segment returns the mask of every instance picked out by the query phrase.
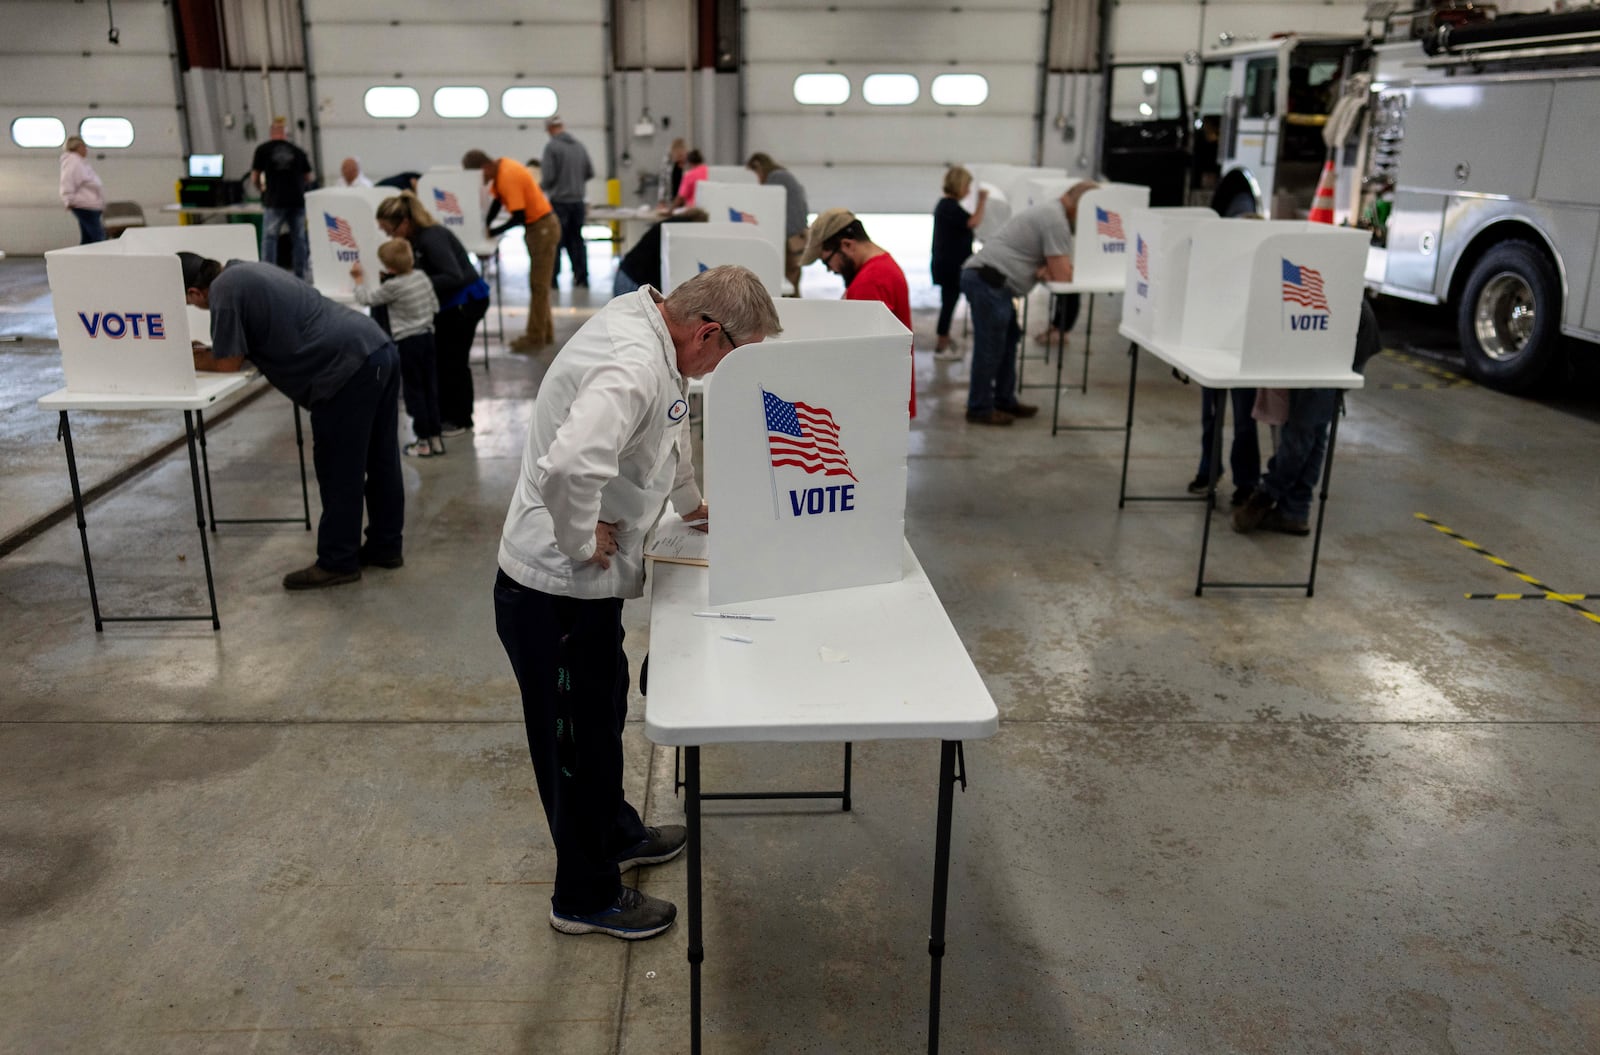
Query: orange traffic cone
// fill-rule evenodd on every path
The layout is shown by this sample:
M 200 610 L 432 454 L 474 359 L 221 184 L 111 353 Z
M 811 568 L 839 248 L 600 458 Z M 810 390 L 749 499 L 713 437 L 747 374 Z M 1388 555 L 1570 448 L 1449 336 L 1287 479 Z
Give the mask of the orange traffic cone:
M 1318 183 L 1308 218 L 1308 222 L 1334 224 L 1334 190 L 1336 179 L 1334 163 L 1331 157 L 1326 163 Z

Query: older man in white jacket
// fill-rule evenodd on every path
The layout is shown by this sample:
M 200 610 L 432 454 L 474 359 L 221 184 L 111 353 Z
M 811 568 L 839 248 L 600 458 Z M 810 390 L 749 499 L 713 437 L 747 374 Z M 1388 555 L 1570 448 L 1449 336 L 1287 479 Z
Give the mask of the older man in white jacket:
M 679 855 L 686 841 L 682 826 L 646 827 L 622 793 L 622 734 L 630 682 L 621 619 L 623 600 L 643 595 L 645 538 L 670 498 L 692 523 L 708 519 L 691 463 L 686 379 L 708 375 L 734 347 L 780 333 L 776 310 L 760 279 L 743 267 L 724 266 L 700 274 L 664 298 L 650 286 L 614 299 L 579 330 L 554 359 L 536 398 L 519 480 L 504 524 L 495 592 L 497 630 L 518 680 L 537 783 L 558 857 L 549 923 L 564 934 L 602 933 L 632 941 L 652 937 L 671 927 L 676 907 L 621 884 L 621 873 L 635 866 L 661 863 Z

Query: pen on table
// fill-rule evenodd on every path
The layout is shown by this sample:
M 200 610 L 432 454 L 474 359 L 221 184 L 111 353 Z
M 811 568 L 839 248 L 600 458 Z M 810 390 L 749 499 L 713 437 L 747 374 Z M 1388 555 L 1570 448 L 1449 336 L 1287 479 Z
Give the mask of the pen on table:
M 725 634 L 720 636 L 725 640 L 741 643 L 753 643 L 753 639 L 747 636 L 732 634 Z
M 776 616 L 763 614 L 709 612 L 703 611 L 693 613 L 694 617 L 763 621 L 775 621 Z

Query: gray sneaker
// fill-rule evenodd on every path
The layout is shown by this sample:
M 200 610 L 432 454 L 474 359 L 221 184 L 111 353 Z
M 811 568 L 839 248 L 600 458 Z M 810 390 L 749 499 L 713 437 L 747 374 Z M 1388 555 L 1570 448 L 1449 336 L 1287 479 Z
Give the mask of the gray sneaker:
M 658 827 L 646 827 L 647 838 L 621 855 L 618 860 L 619 873 L 638 866 L 661 864 L 680 856 L 686 845 L 686 828 L 681 825 L 667 825 Z
M 633 888 L 623 887 L 617 901 L 611 906 L 593 914 L 579 915 L 558 912 L 552 908 L 549 919 L 551 927 L 562 933 L 577 935 L 599 933 L 630 941 L 643 940 L 659 935 L 670 928 L 676 918 L 676 907 L 670 902 L 647 895 Z

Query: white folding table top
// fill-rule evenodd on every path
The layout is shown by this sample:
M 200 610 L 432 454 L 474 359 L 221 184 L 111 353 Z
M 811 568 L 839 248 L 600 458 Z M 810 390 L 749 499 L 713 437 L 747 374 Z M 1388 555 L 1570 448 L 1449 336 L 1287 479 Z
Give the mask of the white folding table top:
M 1113 283 L 1103 283 L 1053 282 L 1043 283 L 1051 294 L 1102 294 L 1121 293 L 1125 291 L 1125 283 L 1121 281 Z
M 1358 389 L 1364 386 L 1364 377 L 1351 369 L 1318 373 L 1271 370 L 1241 371 L 1236 354 L 1219 350 L 1160 345 L 1121 324 L 1118 333 L 1206 387 L 1218 388 L 1251 387 L 1282 388 L 1327 388 Z
M 256 372 L 241 372 L 232 373 L 196 373 L 196 392 L 178 395 L 107 393 L 79 393 L 63 388 L 38 399 L 38 405 L 45 410 L 204 410 L 221 400 L 240 391 L 260 376 Z
M 681 745 L 739 742 L 831 742 L 882 739 L 978 739 L 997 732 L 997 709 L 909 544 L 904 547 L 905 578 L 898 582 L 742 603 L 712 610 L 707 604 L 707 568 L 653 562 L 649 687 L 645 715 L 645 735 L 656 744 Z M 775 615 L 773 622 L 698 617 L 692 613 L 709 610 Z M 725 633 L 752 638 L 752 644 L 722 639 Z

